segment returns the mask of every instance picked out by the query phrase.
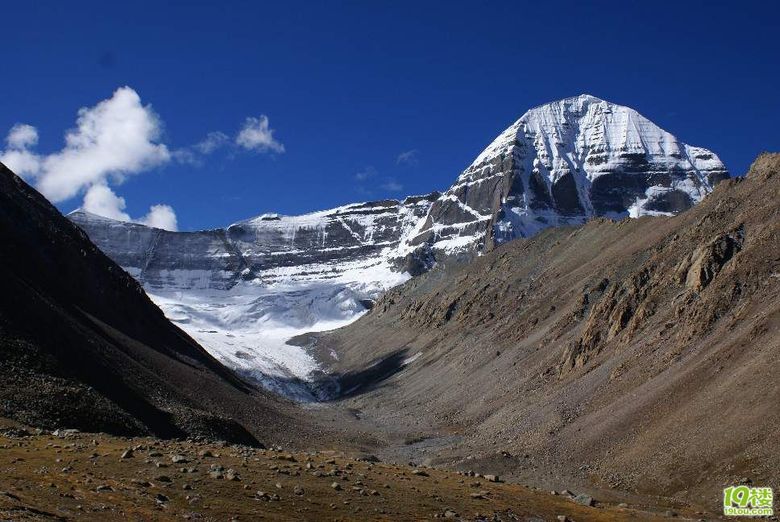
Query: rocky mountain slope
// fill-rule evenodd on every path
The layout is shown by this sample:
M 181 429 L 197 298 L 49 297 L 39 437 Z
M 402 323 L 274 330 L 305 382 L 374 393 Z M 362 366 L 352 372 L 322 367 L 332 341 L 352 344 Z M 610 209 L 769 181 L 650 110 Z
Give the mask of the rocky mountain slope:
M 755 161 L 747 177 L 725 181 L 697 206 L 675 217 L 649 217 L 616 221 L 595 219 L 580 227 L 550 228 L 531 238 L 509 242 L 469 264 L 431 271 L 387 293 L 367 315 L 346 328 L 314 338 L 309 344 L 330 360 L 331 372 L 341 376 L 342 406 L 358 411 L 363 423 L 383 426 L 406 446 L 387 455 L 478 469 L 487 468 L 550 488 L 575 479 L 584 487 L 622 490 L 634 494 L 676 497 L 706 503 L 716 510 L 722 485 L 742 482 L 779 487 L 780 448 L 775 434 L 780 427 L 780 382 L 774 376 L 780 352 L 780 154 L 764 154 Z
M 69 216 L 107 254 L 140 281 L 163 312 L 224 363 L 273 390 L 305 401 L 324 397 L 328 392 L 311 383 L 326 384 L 317 361 L 305 350 L 285 342 L 299 333 L 337 328 L 359 318 L 384 291 L 451 258 L 468 259 L 512 238 L 529 236 L 549 226 L 580 224 L 595 216 L 617 217 L 674 214 L 700 201 L 728 172 L 713 152 L 684 144 L 631 109 L 585 95 L 554 102 L 528 111 L 490 145 L 444 194 L 355 204 L 300 216 L 264 215 L 215 230 L 195 232 L 171 232 L 110 220 L 78 211 Z
M 171 324 L 149 299 L 138 283 L 90 242 L 84 233 L 18 177 L 0 163 L 0 271 L 4 275 L 0 280 L 0 416 L 48 428 L 67 427 L 124 434 L 151 434 L 166 436 L 204 435 L 249 443 L 256 441 L 256 437 L 285 431 L 289 418 L 285 404 L 243 382 L 179 329 Z

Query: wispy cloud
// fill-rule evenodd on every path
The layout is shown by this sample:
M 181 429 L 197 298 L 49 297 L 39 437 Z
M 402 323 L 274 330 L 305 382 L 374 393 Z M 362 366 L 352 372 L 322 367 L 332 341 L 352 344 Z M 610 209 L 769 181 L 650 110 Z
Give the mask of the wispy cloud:
M 403 185 L 392 178 L 387 178 L 380 186 L 381 189 L 390 192 L 401 192 L 403 189 Z
M 403 165 L 415 166 L 419 164 L 419 150 L 415 149 L 402 152 L 397 156 L 396 160 L 396 164 L 400 165 L 405 164 Z
M 354 174 L 354 178 L 358 181 L 365 181 L 378 175 L 378 171 L 372 166 L 367 166 Z
M 229 137 L 224 133 L 220 131 L 215 131 L 207 134 L 205 138 L 194 146 L 201 154 L 210 154 L 223 147 L 229 143 Z

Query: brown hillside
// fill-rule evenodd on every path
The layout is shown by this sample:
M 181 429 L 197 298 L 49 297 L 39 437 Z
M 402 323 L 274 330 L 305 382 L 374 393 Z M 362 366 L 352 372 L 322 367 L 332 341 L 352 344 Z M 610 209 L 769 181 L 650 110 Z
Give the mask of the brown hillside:
M 780 380 L 777 376 L 780 343 L 780 154 L 764 154 L 757 159 L 746 177 L 724 182 L 698 206 L 674 218 L 627 219 L 619 222 L 597 219 L 580 228 L 550 229 L 529 240 L 511 242 L 468 265 L 436 270 L 388 293 L 368 315 L 349 327 L 321 337 L 317 345 L 341 375 L 343 405 L 360 411 L 364 422 L 373 422 L 393 432 L 389 442 L 408 439 L 404 450 L 386 450 L 401 458 L 411 457 L 477 469 L 484 467 L 522 479 L 553 486 L 575 480 L 594 489 L 613 488 L 631 493 L 671 496 L 716 506 L 723 484 L 746 479 L 760 485 L 780 486 Z

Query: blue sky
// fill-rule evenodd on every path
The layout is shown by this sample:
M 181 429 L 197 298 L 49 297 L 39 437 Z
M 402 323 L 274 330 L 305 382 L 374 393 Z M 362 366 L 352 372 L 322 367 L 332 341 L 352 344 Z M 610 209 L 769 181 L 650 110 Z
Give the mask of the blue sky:
M 138 107 L 150 105 L 159 120 L 155 142 L 166 150 L 145 150 L 148 159 L 121 180 L 109 176 L 105 184 L 127 204 L 123 211 L 134 218 L 145 215 L 151 205 L 164 203 L 175 208 L 180 230 L 216 227 L 268 211 L 293 214 L 359 201 L 445 189 L 492 139 L 530 107 L 583 92 L 632 107 L 688 143 L 714 149 L 734 174 L 742 174 L 759 151 L 780 149 L 780 51 L 775 24 L 780 11 L 775 2 L 557 2 L 164 2 L 14 2 L 4 6 L 4 34 L 0 57 L 4 75 L 0 108 L 0 134 L 23 122 L 37 129 L 36 154 L 67 160 L 63 135 L 77 125 L 77 111 L 113 98 L 117 89 L 128 85 L 139 98 Z M 57 205 L 65 212 L 82 205 L 83 188 L 75 196 L 61 191 Z M 209 153 L 201 153 L 208 133 L 223 133 Z M 243 147 L 235 141 L 243 128 L 251 130 Z

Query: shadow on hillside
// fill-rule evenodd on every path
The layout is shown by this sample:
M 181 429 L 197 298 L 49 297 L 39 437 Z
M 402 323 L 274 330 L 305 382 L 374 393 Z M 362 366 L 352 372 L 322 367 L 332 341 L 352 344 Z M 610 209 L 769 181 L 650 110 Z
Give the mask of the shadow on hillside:
M 329 400 L 333 400 L 352 397 L 369 392 L 377 388 L 394 375 L 401 371 L 405 366 L 404 362 L 408 356 L 408 350 L 404 348 L 374 361 L 365 368 L 331 376 L 338 383 L 340 391 L 336 396 Z
M 347 398 L 358 396 L 376 389 L 383 385 L 387 380 L 401 371 L 405 366 L 409 350 L 405 348 L 395 351 L 383 357 L 376 359 L 362 368 L 341 373 L 316 371 L 306 381 L 296 378 L 282 377 L 265 375 L 250 371 L 236 371 L 244 380 L 267 390 L 298 402 L 332 402 Z

